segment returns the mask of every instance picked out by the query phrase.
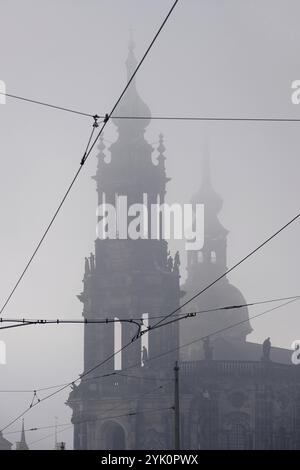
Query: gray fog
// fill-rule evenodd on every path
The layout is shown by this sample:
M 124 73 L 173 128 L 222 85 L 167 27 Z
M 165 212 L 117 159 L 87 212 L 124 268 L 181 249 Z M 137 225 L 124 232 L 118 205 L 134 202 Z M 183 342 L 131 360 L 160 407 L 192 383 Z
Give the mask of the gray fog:
M 255 0 L 248 2 L 237 0 L 182 0 L 138 73 L 137 84 L 139 92 L 154 116 L 247 117 L 300 118 L 300 107 L 291 103 L 291 82 L 300 78 L 300 67 L 298 54 L 300 5 L 297 0 Z M 142 56 L 172 3 L 168 0 L 0 0 L 1 16 L 0 39 L 0 79 L 6 83 L 7 92 L 91 113 L 104 114 L 110 110 L 126 81 L 125 63 L 129 40 L 133 36 L 137 59 Z M 164 133 L 167 174 L 172 178 L 168 186 L 167 202 L 187 203 L 200 186 L 203 140 L 209 140 L 213 185 L 225 202 L 219 219 L 228 230 L 228 267 L 232 265 L 296 214 L 299 210 L 299 182 L 300 122 L 202 122 L 152 121 L 145 138 L 156 148 L 159 133 Z M 2 305 L 23 268 L 79 165 L 92 124 L 92 119 L 7 98 L 6 105 L 0 105 L 0 212 L 1 216 L 0 271 L 0 301 Z M 85 258 L 93 248 L 96 224 L 96 184 L 91 178 L 96 172 L 96 158 L 93 152 L 35 260 L 4 312 L 2 317 L 81 318 L 82 306 L 76 296 L 81 292 Z M 81 325 L 61 325 L 28 327 L 1 331 L 0 337 L 7 345 L 7 365 L 0 365 L 0 390 L 22 390 L 39 388 L 68 382 L 82 373 L 83 329 Z M 228 279 L 242 291 L 248 302 L 299 294 L 298 272 L 300 260 L 299 250 L 300 224 L 296 222 L 261 251 L 233 272 Z M 289 348 L 293 340 L 300 338 L 299 305 L 296 303 L 252 321 L 253 332 L 247 340 L 261 342 L 269 335 L 274 345 Z M 25 414 L 25 428 L 54 425 L 54 417 L 59 416 L 58 423 L 70 423 L 71 410 L 65 405 L 68 389 Z M 0 428 L 25 409 L 32 401 L 32 393 L 4 393 L 0 394 Z M 54 445 L 54 429 L 26 433 L 27 441 L 31 449 L 52 449 Z M 116 139 L 116 127 L 110 122 L 103 135 L 107 146 Z M 7 432 L 17 431 L 4 436 L 12 442 L 18 441 L 21 425 L 19 420 Z M 181 278 L 184 282 L 184 255 L 182 243 L 170 242 L 171 252 L 180 249 L 183 262 Z M 72 449 L 72 428 L 59 436 Z M 259 306 L 250 308 L 250 317 L 264 308 Z

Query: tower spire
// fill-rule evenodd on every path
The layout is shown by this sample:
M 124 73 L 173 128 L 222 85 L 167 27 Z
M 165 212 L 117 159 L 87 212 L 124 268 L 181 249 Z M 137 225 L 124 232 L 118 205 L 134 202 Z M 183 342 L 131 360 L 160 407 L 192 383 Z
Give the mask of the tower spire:
M 150 123 L 151 113 L 149 107 L 141 98 L 137 90 L 135 77 L 134 77 L 123 98 L 115 110 L 114 115 L 119 116 L 127 116 L 144 117 L 140 120 L 136 120 L 133 122 L 129 120 L 120 120 L 117 118 L 112 118 L 112 120 L 118 128 L 119 134 L 124 131 L 128 138 L 128 131 L 129 131 L 138 135 L 143 135 L 145 129 Z M 134 53 L 135 45 L 133 40 L 130 40 L 126 62 L 127 78 L 127 82 L 129 81 L 136 69 L 138 63 Z
M 216 217 L 220 211 L 223 203 L 222 199 L 219 195 L 214 189 L 212 184 L 211 171 L 211 164 L 210 153 L 209 140 L 207 135 L 205 135 L 202 146 L 202 162 L 201 175 L 200 179 L 201 183 L 200 187 L 197 193 L 193 196 L 192 201 L 194 203 L 203 203 L 205 207 L 205 216 L 207 221 L 207 217 Z
M 25 433 L 24 419 L 22 419 L 22 426 L 21 437 L 20 441 L 16 443 L 16 450 L 29 450 L 28 446 L 26 442 Z
M 131 36 L 128 48 L 128 56 L 126 61 L 127 75 L 127 80 L 129 81 L 137 66 L 137 60 L 134 53 L 135 45 L 134 41 L 131 34 Z M 133 81 L 135 82 L 135 77 Z

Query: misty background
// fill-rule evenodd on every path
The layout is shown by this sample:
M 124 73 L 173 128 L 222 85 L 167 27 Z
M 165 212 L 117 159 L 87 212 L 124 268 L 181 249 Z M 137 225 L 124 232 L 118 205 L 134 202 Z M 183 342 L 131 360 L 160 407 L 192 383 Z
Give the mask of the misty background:
M 254 0 L 248 3 L 237 0 L 181 0 L 137 76 L 139 94 L 150 107 L 153 115 L 179 116 L 300 118 L 300 106 L 291 104 L 291 82 L 300 78 L 300 63 L 298 55 L 300 6 L 298 0 Z M 134 39 L 137 59 L 141 58 L 173 2 L 168 0 L 0 0 L 0 80 L 4 80 L 9 93 L 68 107 L 92 114 L 109 112 L 124 86 L 126 78 L 125 63 L 131 31 Z M 200 186 L 203 140 L 209 138 L 213 185 L 225 202 L 219 219 L 228 230 L 228 268 L 299 212 L 300 123 L 232 122 L 191 122 L 153 121 L 147 129 L 146 138 L 156 148 L 160 131 L 165 137 L 167 174 L 173 178 L 168 185 L 167 202 L 187 203 Z M 0 212 L 1 216 L 0 271 L 0 304 L 4 302 L 43 232 L 79 165 L 92 126 L 92 119 L 6 98 L 8 104 L 0 106 Z M 96 189 L 91 177 L 96 172 L 95 150 L 90 157 L 40 251 L 3 314 L 7 317 L 81 318 L 82 306 L 76 296 L 81 292 L 85 257 L 93 250 L 96 224 Z M 7 366 L 0 366 L 0 390 L 33 389 L 69 382 L 82 372 L 83 346 L 83 325 L 30 326 L 0 332 L 0 338 L 7 344 Z M 298 278 L 300 255 L 299 249 L 300 223 L 296 222 L 261 251 L 232 273 L 228 279 L 242 291 L 248 302 L 300 294 Z M 289 348 L 293 340 L 300 338 L 299 306 L 297 302 L 251 322 L 254 330 L 247 340 L 261 342 L 269 335 L 273 345 Z M 58 416 L 58 424 L 70 422 L 71 410 L 64 404 L 69 393 L 68 389 L 25 414 L 25 428 L 54 425 L 54 417 Z M 33 394 L 0 392 L 0 429 L 29 405 Z M 54 448 L 54 429 L 26 433 L 30 449 Z M 108 147 L 116 138 L 115 126 L 110 122 L 103 133 Z M 6 430 L 19 432 L 3 435 L 13 443 L 20 438 L 21 421 Z M 72 449 L 72 428 L 57 436 Z M 185 276 L 183 244 L 170 242 L 171 250 L 182 249 L 182 282 Z M 263 306 L 250 308 L 250 316 L 263 311 Z

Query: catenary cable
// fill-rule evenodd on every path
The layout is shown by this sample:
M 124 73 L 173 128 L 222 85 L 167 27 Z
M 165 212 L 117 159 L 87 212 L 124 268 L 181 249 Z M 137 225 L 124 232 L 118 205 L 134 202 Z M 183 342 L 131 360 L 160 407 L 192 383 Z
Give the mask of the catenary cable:
M 123 323 L 135 323 L 139 331 L 144 321 L 141 315 L 140 317 L 134 317 L 125 319 L 105 318 L 84 319 L 84 320 L 55 318 L 51 319 L 39 318 L 41 319 L 27 318 L 4 318 L 0 317 L 0 323 L 19 323 L 15 325 L 0 327 L 0 330 L 3 329 L 21 326 L 32 325 L 47 325 L 54 324 L 58 325 L 63 324 L 63 325 L 70 324 L 100 324 Z M 198 311 L 186 312 L 177 316 L 176 321 L 177 321 L 202 314 L 225 310 L 238 309 L 247 307 L 260 305 L 298 298 L 300 298 L 299 294 L 294 296 L 284 297 L 252 302 L 250 302 L 243 304 L 232 305 L 217 307 L 212 307 Z M 167 315 L 154 315 L 147 318 L 148 320 L 155 319 L 165 319 Z M 154 330 L 154 326 L 149 328 Z M 169 324 L 167 323 L 163 325 Z
M 256 253 L 260 250 L 287 228 L 300 218 L 300 212 L 291 219 L 270 236 L 260 244 L 256 248 L 252 250 L 235 264 L 224 272 L 214 280 L 199 291 L 182 304 L 167 315 L 162 319 L 153 325 L 148 327 L 148 330 L 153 329 L 178 312 L 187 305 L 194 300 L 200 296 L 221 280 Z M 147 331 L 147 327 L 143 332 L 143 334 Z
M 84 165 L 105 128 L 110 118 L 122 99 L 136 75 L 149 53 L 172 13 L 179 1 L 180 0 L 175 0 L 151 42 L 135 69 L 114 105 L 110 113 L 105 115 L 103 123 L 96 137 L 84 154 L 81 160 L 80 165 L 73 178 L 51 220 L 28 261 L 24 269 L 18 278 L 14 286 L 0 309 L 0 314 L 3 312 L 19 285 L 41 246 L 69 194 L 81 172 Z M 92 116 L 98 120 L 98 116 Z M 94 133 L 95 127 L 93 127 L 92 133 Z M 91 142 L 91 137 L 88 141 Z
M 195 343 L 203 340 L 214 335 L 219 334 L 249 321 L 250 320 L 263 316 L 271 312 L 290 304 L 300 300 L 299 298 L 296 298 L 272 308 L 258 314 L 250 317 L 246 319 L 235 323 L 228 326 L 212 332 L 207 335 L 202 336 L 192 341 L 171 349 L 160 354 L 149 358 L 148 357 L 148 361 L 154 360 L 191 345 Z M 43 398 L 38 402 L 35 403 L 34 406 L 41 404 L 41 403 L 72 385 L 102 365 L 109 360 L 116 354 L 120 351 L 118 351 L 116 353 L 111 355 L 103 361 L 93 367 L 84 373 L 78 378 L 73 381 L 66 384 L 59 389 Z M 2 432 L 13 424 L 19 419 L 23 417 L 33 407 L 28 407 L 19 415 L 10 422 L 4 427 L 0 431 Z M 141 364 L 137 363 L 123 369 L 123 371 L 130 370 L 139 366 Z M 127 343 L 121 350 L 128 346 L 132 343 Z
M 138 116 L 112 115 L 111 117 L 115 119 L 126 120 L 148 120 L 181 121 L 225 121 L 256 122 L 300 122 L 300 118 L 288 118 L 280 117 L 282 118 L 270 117 L 250 117 L 228 116 L 185 116 L 181 115 L 173 116 L 168 115 L 148 116 Z M 104 119 L 106 115 L 99 115 L 80 111 L 40 101 L 9 93 L 0 92 L 1 95 L 18 100 L 27 102 L 71 113 L 88 117 L 99 117 L 99 119 Z

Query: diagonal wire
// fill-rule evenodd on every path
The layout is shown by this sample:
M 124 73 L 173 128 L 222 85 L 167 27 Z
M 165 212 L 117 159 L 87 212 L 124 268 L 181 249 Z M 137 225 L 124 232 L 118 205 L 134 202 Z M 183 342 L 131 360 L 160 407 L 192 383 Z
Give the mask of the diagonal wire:
M 10 293 L 3 304 L 0 310 L 0 314 L 3 312 L 22 280 L 35 257 L 41 246 L 52 226 L 57 216 L 60 211 L 72 188 L 81 170 L 82 166 L 80 166 L 72 180 L 67 190 L 53 215 L 42 236 L 35 248 L 32 254 L 26 264 L 24 268 L 13 287 Z M 95 127 L 93 126 L 88 142 L 85 152 L 85 155 L 88 150 L 89 143 L 90 143 L 93 135 L 95 131 Z
M 55 220 L 69 194 L 78 177 L 81 172 L 84 165 L 90 154 L 104 130 L 111 116 L 121 101 L 123 97 L 146 58 L 153 46 L 176 6 L 179 0 L 175 0 L 172 6 L 158 30 L 147 49 L 142 58 L 139 62 L 131 77 L 118 98 L 110 113 L 106 114 L 102 125 L 98 134 L 91 145 L 86 150 L 78 168 L 69 186 L 50 222 L 42 236 L 29 260 L 10 293 L 2 306 L 0 310 L 0 314 L 3 312 L 13 295 L 20 283 L 33 260 L 43 242 Z M 92 134 L 96 128 L 93 126 Z M 88 141 L 91 142 L 92 136 Z
M 0 95 L 19 100 L 36 104 L 47 107 L 72 113 L 85 116 L 88 117 L 93 117 L 93 115 L 91 114 L 82 112 L 72 109 L 51 104 L 31 99 L 16 95 L 0 92 Z
M 216 334 L 218 334 L 233 328 L 251 320 L 262 316 L 290 304 L 300 300 L 299 298 L 295 298 L 279 305 L 258 314 L 250 317 L 246 319 L 232 324 L 228 326 L 215 331 L 207 335 L 202 336 L 192 341 L 166 351 L 160 354 L 148 358 L 148 362 L 155 359 L 159 358 L 203 340 Z M 32 406 L 36 406 L 44 401 L 57 394 L 64 390 L 95 370 L 111 359 L 113 356 L 129 346 L 132 342 L 126 344 L 120 350 L 106 358 L 106 359 L 84 373 L 78 378 L 73 381 L 66 384 L 54 392 L 41 399 L 40 402 L 36 403 Z M 31 408 L 29 407 L 20 414 L 0 430 L 2 432 L 13 424 L 18 420 L 24 416 Z M 139 366 L 140 362 L 126 367 L 123 371 L 130 370 Z M 112 373 L 108 375 L 113 375 L 116 373 Z M 91 378 L 92 381 L 94 378 Z
M 208 290 L 235 269 L 256 253 L 260 250 L 266 245 L 297 220 L 298 220 L 300 216 L 300 212 L 297 214 L 285 224 L 269 237 L 235 264 L 206 286 L 191 297 L 181 305 L 175 309 L 163 318 L 148 328 L 148 330 L 152 329 L 157 326 L 163 324 L 163 322 L 178 312 L 184 307 Z M 147 332 L 147 327 L 143 332 Z

